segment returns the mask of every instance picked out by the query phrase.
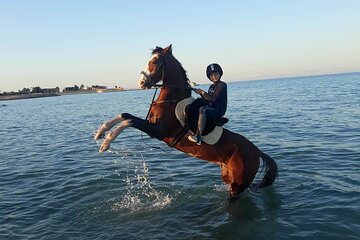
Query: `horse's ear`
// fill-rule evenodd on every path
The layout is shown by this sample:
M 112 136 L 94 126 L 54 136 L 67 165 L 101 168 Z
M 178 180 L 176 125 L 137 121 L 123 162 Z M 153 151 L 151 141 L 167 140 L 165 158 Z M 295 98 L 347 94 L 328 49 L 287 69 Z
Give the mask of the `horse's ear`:
M 169 46 L 164 49 L 164 52 L 167 54 L 172 54 L 172 44 L 169 45 Z

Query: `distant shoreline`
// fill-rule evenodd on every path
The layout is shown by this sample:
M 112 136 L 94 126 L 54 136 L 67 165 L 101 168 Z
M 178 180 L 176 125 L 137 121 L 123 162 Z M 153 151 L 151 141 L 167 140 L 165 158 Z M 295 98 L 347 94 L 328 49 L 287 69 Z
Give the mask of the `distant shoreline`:
M 138 90 L 142 90 L 140 89 L 130 89 L 126 90 L 112 89 L 102 89 L 100 90 L 90 90 L 80 91 L 82 90 L 77 91 L 73 91 L 54 93 L 38 93 L 26 94 L 8 95 L 0 96 L 0 101 L 14 100 L 29 99 L 47 97 L 53 97 L 67 95 L 86 94 L 105 93 L 116 92 L 133 91 Z
M 36 93 L 32 94 L 26 94 L 10 95 L 0 96 L 0 101 L 12 100 L 29 99 L 35 98 L 48 97 L 52 97 L 61 96 L 60 93 Z

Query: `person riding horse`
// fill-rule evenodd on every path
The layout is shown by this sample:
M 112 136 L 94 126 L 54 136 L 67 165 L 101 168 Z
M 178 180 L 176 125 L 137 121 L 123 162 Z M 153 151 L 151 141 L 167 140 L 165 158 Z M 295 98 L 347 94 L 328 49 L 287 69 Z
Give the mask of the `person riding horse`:
M 209 88 L 208 93 L 201 89 L 195 89 L 195 92 L 201 96 L 208 104 L 199 108 L 199 115 L 197 129 L 194 135 L 189 135 L 188 139 L 193 142 L 196 142 L 197 145 L 201 145 L 202 136 L 206 125 L 206 119 L 211 118 L 216 119 L 224 116 L 227 108 L 227 87 L 226 83 L 220 80 L 223 74 L 223 71 L 219 64 L 213 63 L 208 66 L 206 70 L 206 74 L 210 81 L 214 82 Z
M 176 116 L 176 107 L 184 100 L 191 98 L 191 87 L 185 71 L 181 64 L 172 54 L 172 45 L 165 48 L 157 47 L 153 50 L 150 60 L 147 63 L 143 72 L 139 80 L 139 84 L 142 89 L 150 89 L 162 82 L 160 92 L 155 101 L 152 103 L 146 119 L 139 118 L 129 113 L 122 113 L 102 124 L 94 136 L 95 141 L 104 137 L 104 139 L 98 152 L 103 152 L 109 149 L 112 142 L 126 129 L 130 127 L 136 128 L 152 137 L 162 141 L 168 145 L 193 157 L 205 160 L 209 162 L 216 163 L 220 166 L 221 176 L 224 182 L 229 185 L 230 195 L 230 201 L 234 200 L 244 191 L 250 187 L 257 189 L 272 185 L 277 176 L 278 170 L 276 162 L 268 155 L 262 151 L 254 144 L 244 136 L 227 129 L 223 128 L 220 138 L 214 143 L 210 143 L 198 145 L 191 142 L 186 138 L 181 138 L 176 141 L 179 135 L 184 129 L 181 123 Z M 222 75 L 222 71 L 220 67 L 213 64 L 208 67 L 207 75 L 214 83 L 208 94 L 199 89 L 196 91 L 204 97 L 198 99 L 217 100 L 215 103 L 211 100 L 211 107 L 217 110 L 220 115 L 225 114 L 227 100 L 226 93 L 227 89 L 226 84 L 220 81 Z M 260 158 L 262 161 L 262 176 L 258 181 L 254 182 L 255 177 L 258 172 L 260 165 Z M 116 128 L 106 134 L 114 125 Z M 208 123 L 212 120 L 208 118 Z M 210 77 L 211 72 L 214 76 Z

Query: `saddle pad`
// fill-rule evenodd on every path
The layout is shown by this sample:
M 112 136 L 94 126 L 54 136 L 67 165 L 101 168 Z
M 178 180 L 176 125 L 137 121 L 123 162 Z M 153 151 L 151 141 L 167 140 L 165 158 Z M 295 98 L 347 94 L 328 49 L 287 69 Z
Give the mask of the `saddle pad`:
M 193 97 L 189 97 L 184 99 L 180 101 L 179 101 L 175 108 L 175 114 L 177 118 L 183 127 L 185 126 L 185 118 L 186 114 L 185 112 L 186 106 L 192 103 L 195 99 Z
M 184 99 L 179 102 L 178 103 L 175 108 L 175 114 L 177 118 L 183 127 L 185 126 L 185 112 L 186 106 L 190 104 L 195 100 L 193 97 L 189 97 Z M 204 136 L 202 136 L 202 141 L 208 144 L 212 145 L 216 143 L 220 138 L 223 132 L 223 128 L 218 126 L 216 126 L 213 131 L 208 134 Z

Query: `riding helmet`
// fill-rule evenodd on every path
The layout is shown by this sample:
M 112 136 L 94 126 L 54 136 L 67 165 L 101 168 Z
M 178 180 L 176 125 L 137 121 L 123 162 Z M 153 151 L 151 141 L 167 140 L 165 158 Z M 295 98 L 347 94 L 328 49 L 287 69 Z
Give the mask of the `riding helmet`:
M 209 79 L 210 79 L 210 74 L 214 72 L 219 72 L 221 78 L 222 74 L 223 76 L 223 71 L 219 64 L 215 63 L 213 63 L 209 65 L 206 70 L 206 74 Z

